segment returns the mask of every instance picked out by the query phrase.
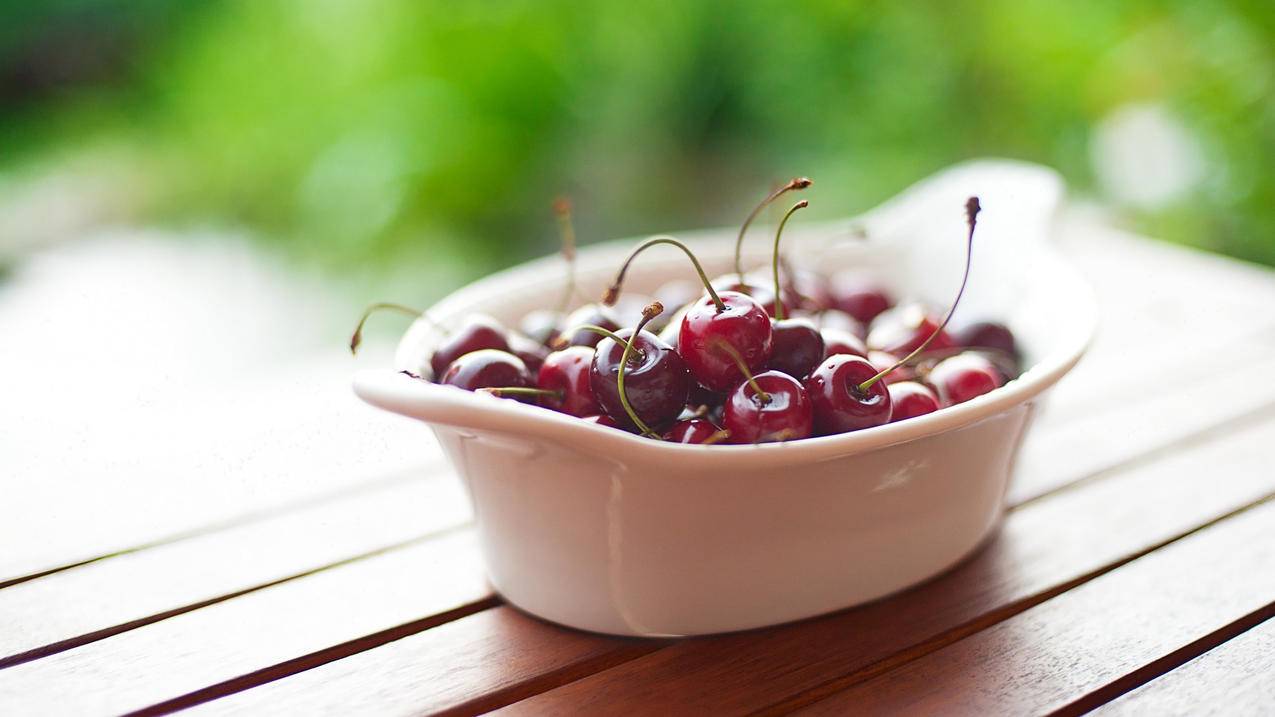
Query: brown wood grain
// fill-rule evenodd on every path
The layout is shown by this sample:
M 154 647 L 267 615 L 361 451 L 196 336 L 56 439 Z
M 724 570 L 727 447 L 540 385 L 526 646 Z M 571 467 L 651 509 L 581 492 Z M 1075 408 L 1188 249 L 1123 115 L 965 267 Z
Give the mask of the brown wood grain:
M 273 711 L 295 714 L 333 713 L 354 714 L 478 714 L 522 698 L 556 684 L 563 684 L 663 647 L 663 641 L 615 638 L 561 628 L 528 616 L 504 605 L 399 640 L 383 647 L 193 708 L 188 714 L 260 714 Z
M 450 476 L 436 475 L 368 490 L 338 502 L 328 502 L 162 546 L 120 556 L 0 590 L 0 668 L 89 642 L 186 610 L 420 539 L 427 532 L 457 527 L 469 519 L 469 504 Z
M 1268 461 L 1265 446 L 1275 439 L 1275 422 L 1269 421 L 1204 446 L 1138 468 L 1113 479 L 1095 481 L 1030 504 L 1010 514 L 1000 534 L 972 560 L 924 586 L 858 609 L 773 630 L 686 641 L 505 708 L 511 714 L 551 714 L 572 711 L 597 712 L 615 708 L 661 714 L 747 714 L 772 705 L 796 706 L 940 648 L 1039 603 L 1109 569 L 1275 493 L 1275 475 L 1260 468 Z
M 267 588 L 35 661 L 0 670 L 0 702 L 13 714 L 60 712 L 70 714 L 122 713 L 257 672 L 254 680 L 263 681 L 325 662 L 406 634 L 393 629 L 409 623 L 417 631 L 494 604 L 471 531 L 460 531 Z M 288 662 L 287 669 L 269 669 Z
M 1224 715 L 1231 717 L 1268 715 L 1275 711 L 1275 620 L 1268 620 L 1181 666 L 1097 709 L 1092 714 L 1102 717 L 1129 715 L 1189 716 Z
M 977 634 L 830 697 L 799 712 L 805 715 L 966 715 L 1079 714 L 1275 615 L 1275 503 L 1268 503 L 1202 531 Z

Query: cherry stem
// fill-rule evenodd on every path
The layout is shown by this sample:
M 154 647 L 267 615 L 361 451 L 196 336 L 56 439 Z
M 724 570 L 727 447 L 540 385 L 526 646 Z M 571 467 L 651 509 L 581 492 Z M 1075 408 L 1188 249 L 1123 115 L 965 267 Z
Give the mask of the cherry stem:
M 495 396 L 516 395 L 553 396 L 561 400 L 564 398 L 564 392 L 559 390 L 555 390 L 525 387 L 486 387 L 478 389 L 474 392 L 491 394 Z
M 560 313 L 566 314 L 576 290 L 575 272 L 576 246 L 576 239 L 572 217 L 572 205 L 570 199 L 566 197 L 560 197 L 553 203 L 553 209 L 558 223 L 561 246 L 561 254 L 567 265 L 566 282 L 563 296 L 560 302 Z
M 785 313 L 780 282 L 780 254 L 779 250 L 782 233 L 785 226 L 789 219 L 797 210 L 805 208 L 809 205 L 808 201 L 803 199 L 792 206 L 784 215 L 777 226 L 774 245 L 772 266 L 775 296 L 775 320 L 782 321 L 785 317 Z
M 663 244 L 675 246 L 684 252 L 690 260 L 717 309 L 718 313 L 724 312 L 727 308 L 712 286 L 702 266 L 691 250 L 683 243 L 671 237 L 661 236 L 649 239 L 634 250 L 625 261 L 612 284 L 604 293 L 602 303 L 608 306 L 613 306 L 618 298 L 629 266 L 640 253 L 653 246 Z
M 643 308 L 642 317 L 634 329 L 629 339 L 625 342 L 617 374 L 617 389 L 623 408 L 630 419 L 643 435 L 660 439 L 640 418 L 632 407 L 628 399 L 625 387 L 625 381 L 626 369 L 637 338 L 647 323 L 663 312 L 664 307 L 657 301 Z
M 770 395 L 762 389 L 756 381 L 743 358 L 734 346 L 722 339 L 719 339 L 714 342 L 716 346 L 726 352 L 741 371 L 745 377 L 747 382 L 753 389 L 763 405 L 769 404 L 771 399 Z
M 404 305 L 386 302 L 378 302 L 367 307 L 358 322 L 350 340 L 349 346 L 352 354 L 356 355 L 358 349 L 362 342 L 362 333 L 365 325 L 371 315 L 377 311 L 388 310 L 394 311 L 414 317 L 424 319 L 440 332 L 445 334 L 449 331 L 437 323 L 424 312 Z
M 890 373 L 922 353 L 929 345 L 944 329 L 951 319 L 964 293 L 969 277 L 972 255 L 972 244 L 977 222 L 977 216 L 981 209 L 978 198 L 974 196 L 968 199 L 966 203 L 966 220 L 968 227 L 964 274 L 957 294 L 946 315 L 943 320 L 923 343 L 906 356 L 857 386 L 860 393 L 866 393 L 871 387 Z
M 803 177 L 796 177 L 783 186 L 773 191 L 762 200 L 750 213 L 739 230 L 735 247 L 734 264 L 736 273 L 739 278 L 739 283 L 743 284 L 742 253 L 742 245 L 744 237 L 750 225 L 763 209 L 788 191 L 800 190 L 811 186 L 813 180 Z

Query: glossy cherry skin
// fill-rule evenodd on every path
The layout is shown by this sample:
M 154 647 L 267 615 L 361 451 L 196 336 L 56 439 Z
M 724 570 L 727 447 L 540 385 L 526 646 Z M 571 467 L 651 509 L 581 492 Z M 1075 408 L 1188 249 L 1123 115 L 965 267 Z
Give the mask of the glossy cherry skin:
M 871 349 L 884 351 L 899 356 L 905 356 L 924 343 L 939 326 L 940 320 L 930 315 L 920 305 L 913 304 L 905 306 L 897 307 L 881 314 L 873 322 L 866 342 Z M 926 349 L 931 351 L 955 347 L 955 343 L 947 331 L 940 331 Z
M 561 396 L 540 396 L 539 401 L 541 406 L 579 417 L 585 417 L 602 413 L 602 409 L 594 397 L 590 376 L 595 350 L 584 346 L 571 346 L 548 355 L 537 373 L 536 388 L 560 392 Z
M 523 335 L 511 332 L 508 337 L 509 351 L 522 359 L 530 375 L 536 375 L 549 353 L 549 349 L 543 344 Z
M 953 332 L 953 338 L 957 345 L 966 348 L 984 348 L 997 350 L 1011 356 L 1017 356 L 1018 352 L 1015 337 L 1008 327 L 1001 323 L 988 321 L 981 321 L 965 325 Z
M 443 377 L 451 363 L 461 356 L 481 349 L 491 349 L 509 352 L 508 331 L 493 319 L 479 315 L 471 318 L 445 338 L 434 352 L 430 361 L 434 376 Z
M 834 328 L 825 328 L 820 331 L 824 341 L 825 351 L 825 357 L 840 354 L 846 354 L 864 357 L 868 356 L 868 350 L 862 339 L 855 335 L 843 330 Z
M 798 379 L 804 378 L 824 357 L 825 351 L 824 339 L 813 323 L 806 319 L 797 318 L 773 321 L 772 330 L 772 354 L 768 365 L 769 369 L 780 371 Z
M 482 349 L 462 355 L 452 362 L 442 377 L 440 383 L 472 391 L 482 388 L 507 387 L 527 387 L 529 383 L 528 373 L 525 364 L 516 356 L 510 353 L 493 349 Z
M 740 355 L 750 371 L 759 372 L 771 357 L 773 345 L 771 320 L 762 305 L 748 295 L 724 290 L 718 294 L 727 310 L 719 312 L 710 297 L 705 296 L 692 303 L 682 319 L 678 339 L 678 350 L 695 378 L 705 387 L 713 391 L 722 392 L 732 389 L 745 378 L 727 349 L 722 348 L 723 343 L 731 347 Z
M 1002 379 L 1000 374 L 992 363 L 982 356 L 967 352 L 940 361 L 929 373 L 928 382 L 934 386 L 943 405 L 955 405 L 989 392 L 1002 385 Z
M 744 444 L 793 440 L 810 437 L 813 426 L 813 411 L 811 399 L 800 381 L 785 373 L 777 371 L 767 371 L 755 376 L 755 382 L 768 395 L 769 401 L 763 401 L 749 382 L 744 382 L 728 395 L 723 416 L 723 428 L 729 432 L 728 440 L 732 443 Z
M 838 434 L 889 423 L 892 411 L 892 402 L 885 381 L 877 381 L 865 392 L 859 390 L 858 385 L 875 376 L 878 370 L 864 358 L 845 354 L 839 354 L 828 358 L 817 367 L 804 382 L 813 407 L 815 431 L 822 435 Z
M 869 361 L 877 371 L 883 371 L 895 365 L 900 358 L 892 354 L 880 351 L 869 351 L 867 357 Z M 912 365 L 903 365 L 896 368 L 884 378 L 892 382 L 901 382 L 915 380 L 918 376 L 917 370 Z
M 665 432 L 663 436 L 664 440 L 671 442 L 687 444 L 701 444 L 717 436 L 722 431 L 719 427 L 707 419 L 698 418 L 686 420 L 680 420 Z
M 869 324 L 880 314 L 894 305 L 894 300 L 890 293 L 874 280 L 859 273 L 848 273 L 835 276 L 831 282 L 830 291 L 833 305 L 865 325 Z
M 602 340 L 603 336 L 594 332 L 577 328 L 586 324 L 598 326 L 614 332 L 620 328 L 620 324 L 612 309 L 596 304 L 586 304 L 571 312 L 563 321 L 563 333 L 559 335 L 559 339 L 565 341 L 568 345 L 595 346 Z
M 520 332 L 527 337 L 544 345 L 549 345 L 562 329 L 563 316 L 560 312 L 544 309 L 538 309 L 530 312 L 521 319 L 518 326 Z
M 675 421 L 686 403 L 693 381 L 684 361 L 669 345 L 650 332 L 643 331 L 638 335 L 625 372 L 625 390 L 630 404 L 640 419 L 653 430 L 664 428 Z M 622 425 L 627 427 L 631 422 L 620 399 L 617 378 L 624 346 L 607 337 L 599 343 L 591 364 L 590 381 L 594 396 L 605 412 Z M 621 338 L 626 339 L 632 334 L 631 328 L 616 332 Z
M 936 394 L 928 387 L 918 382 L 912 381 L 904 381 L 896 383 L 888 383 L 887 388 L 891 398 L 892 412 L 890 422 L 895 422 L 934 412 L 940 408 L 940 402 Z

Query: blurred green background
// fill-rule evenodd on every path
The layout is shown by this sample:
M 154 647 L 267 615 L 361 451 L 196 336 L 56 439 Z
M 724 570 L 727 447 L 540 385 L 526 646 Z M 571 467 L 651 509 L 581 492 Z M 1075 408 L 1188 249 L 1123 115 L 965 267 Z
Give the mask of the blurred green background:
M 1097 198 L 1148 234 L 1275 265 L 1275 15 L 1270 0 L 910 2 L 647 2 L 598 4 L 558 1 L 306 0 L 163 1 L 159 0 L 50 0 L 0 4 L 0 184 L 11 196 L 50 183 L 78 196 L 86 221 L 234 228 L 300 262 L 336 271 L 391 272 L 407 267 L 430 279 L 416 298 L 425 299 L 474 276 L 554 248 L 549 204 L 559 192 L 574 195 L 581 237 L 586 241 L 679 228 L 735 223 L 773 182 L 798 173 L 815 177 L 820 191 L 809 215 L 838 216 L 862 210 L 949 163 L 986 154 L 1044 162 L 1064 172 L 1077 194 Z

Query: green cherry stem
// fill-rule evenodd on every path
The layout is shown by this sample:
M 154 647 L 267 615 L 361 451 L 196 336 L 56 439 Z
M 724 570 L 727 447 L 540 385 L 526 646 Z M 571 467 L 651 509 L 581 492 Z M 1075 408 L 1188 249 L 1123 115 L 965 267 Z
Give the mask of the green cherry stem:
M 719 339 L 714 342 L 716 346 L 724 351 L 728 355 L 741 371 L 763 405 L 769 404 L 771 399 L 770 395 L 762 389 L 755 379 L 743 358 L 739 353 L 736 348 L 723 339 Z
M 772 266 L 775 296 L 775 320 L 782 321 L 785 317 L 785 310 L 782 299 L 782 292 L 780 282 L 780 254 L 779 249 L 783 230 L 790 217 L 798 210 L 808 207 L 809 202 L 803 199 L 793 205 L 784 215 L 777 226 L 774 245 Z
M 744 237 L 750 225 L 764 208 L 784 194 L 790 191 L 805 189 L 813 183 L 808 177 L 796 177 L 783 186 L 773 191 L 762 200 L 749 214 L 742 225 L 738 233 L 735 247 L 734 262 L 735 270 L 741 284 L 743 283 L 742 255 L 742 245 Z
M 977 216 L 981 209 L 979 199 L 975 195 L 966 201 L 966 220 L 968 228 L 966 243 L 964 274 L 957 294 L 946 315 L 940 324 L 923 343 L 906 356 L 859 385 L 858 390 L 862 393 L 866 393 L 872 386 L 894 370 L 908 362 L 923 352 L 929 345 L 944 329 L 948 324 L 954 313 L 964 293 L 969 277 L 972 255 L 972 244 L 977 222 Z
M 660 236 L 646 240 L 631 253 L 620 269 L 613 284 L 603 293 L 602 304 L 609 306 L 613 306 L 618 298 L 627 272 L 632 262 L 640 253 L 653 246 L 664 244 L 675 246 L 685 253 L 692 263 L 701 281 L 715 305 L 719 313 L 724 312 L 727 308 L 714 289 L 699 261 L 687 246 L 674 238 L 665 236 Z
M 352 354 L 356 354 L 362 340 L 363 329 L 370 316 L 374 313 L 385 310 L 393 311 L 414 317 L 424 319 L 440 332 L 445 334 L 449 331 L 437 323 L 424 312 L 404 305 L 387 302 L 378 302 L 367 307 L 358 322 L 350 340 L 349 346 Z
M 623 343 L 624 349 L 621 356 L 617 374 L 617 389 L 622 406 L 630 419 L 639 430 L 643 436 L 651 437 L 659 440 L 660 436 L 650 429 L 640 418 L 632 407 L 628 399 L 625 387 L 626 368 L 637 338 L 647 323 L 663 312 L 663 305 L 657 301 L 643 308 L 642 317 L 634 329 L 629 339 Z
M 559 312 L 565 315 L 570 307 L 571 301 L 576 292 L 575 272 L 576 268 L 576 239 L 572 217 L 572 205 L 570 199 L 566 197 L 560 197 L 554 201 L 553 210 L 558 222 L 561 246 L 561 254 L 566 264 L 566 281 L 564 291 L 559 307 Z

